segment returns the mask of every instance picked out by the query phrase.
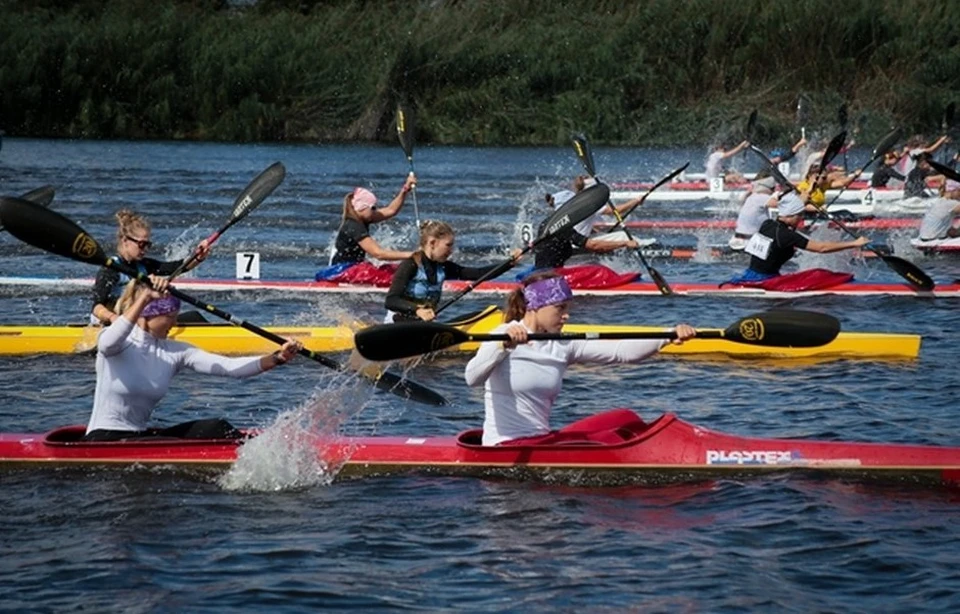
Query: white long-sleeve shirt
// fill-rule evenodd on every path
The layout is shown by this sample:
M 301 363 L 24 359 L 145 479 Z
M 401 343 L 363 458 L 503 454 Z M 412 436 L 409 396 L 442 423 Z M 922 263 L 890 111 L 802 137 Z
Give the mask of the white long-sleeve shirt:
M 485 414 L 482 444 L 490 446 L 518 438 L 539 436 L 550 432 L 550 415 L 553 404 L 560 391 L 567 366 L 576 363 L 593 363 L 604 364 L 637 362 L 659 351 L 667 342 L 663 340 L 555 340 L 551 341 L 535 341 L 507 350 L 498 342 L 485 342 L 466 366 L 465 379 L 469 386 L 484 385 Z M 506 323 L 490 332 L 503 333 L 511 323 Z
M 240 378 L 261 374 L 260 357 L 229 358 L 203 351 L 183 342 L 156 338 L 126 318 L 122 316 L 99 334 L 96 362 L 97 378 L 93 410 L 86 432 L 100 429 L 126 431 L 142 431 L 146 429 L 153 410 L 165 395 L 174 376 L 185 367 L 201 373 L 223 375 Z

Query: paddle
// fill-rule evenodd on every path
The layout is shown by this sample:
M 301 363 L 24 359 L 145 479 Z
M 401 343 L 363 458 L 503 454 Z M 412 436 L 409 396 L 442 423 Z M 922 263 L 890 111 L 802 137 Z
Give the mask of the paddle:
M 805 126 L 808 120 L 809 111 L 808 104 L 804 95 L 799 94 L 796 110 L 796 121 L 801 127 L 801 137 L 805 140 Z
M 407 158 L 410 173 L 414 173 L 413 154 L 413 146 L 415 134 L 415 123 L 413 115 L 407 112 L 402 105 L 398 105 L 396 115 L 396 124 L 398 136 L 401 146 Z M 420 222 L 415 183 L 410 187 L 413 194 L 414 211 L 416 224 L 418 229 L 420 228 Z
M 824 345 L 835 339 L 840 329 L 839 320 L 823 313 L 794 310 L 775 310 L 744 317 L 723 330 L 698 331 L 697 338 L 722 339 L 738 343 L 771 347 L 812 347 Z M 471 334 L 450 326 L 434 322 L 402 322 L 374 326 L 357 332 L 353 340 L 359 353 L 369 360 L 382 361 L 394 360 L 434 352 L 466 342 L 507 341 L 511 338 L 506 333 L 488 334 Z M 676 339 L 676 332 L 671 330 L 658 331 L 641 331 L 569 333 L 532 333 L 527 336 L 531 340 L 561 340 Z
M 53 187 L 48 185 L 37 188 L 21 195 L 19 198 L 36 204 L 42 207 L 48 207 L 52 202 L 55 195 L 55 191 Z M 5 229 L 2 223 L 0 224 L 0 233 Z
M 589 175 L 596 180 L 596 171 L 592 151 L 585 135 L 576 133 L 572 138 L 574 148 L 580 161 Z M 667 296 L 674 293 L 661 274 L 648 263 L 639 245 L 636 250 L 642 264 L 662 295 Z M 626 216 L 622 216 L 611 202 L 611 208 L 617 220 L 617 225 L 621 226 L 629 241 L 635 240 L 623 222 Z
M 611 232 L 624 226 L 624 221 L 636 208 L 642 204 L 645 200 L 653 191 L 671 181 L 686 170 L 690 163 L 687 162 L 659 180 L 640 198 L 638 202 L 621 214 L 622 219 L 612 226 L 610 230 Z
M 753 141 L 754 137 L 755 129 L 758 117 L 758 110 L 754 109 L 749 116 L 744 133 L 744 139 L 749 143 Z M 744 149 L 743 156 L 744 161 L 746 161 L 747 152 Z
M 847 104 L 845 103 L 838 108 L 838 120 L 841 132 L 847 132 L 848 114 Z M 849 168 L 848 163 L 846 149 L 843 150 L 844 168 L 845 170 Z
M 930 291 L 934 289 L 936 283 L 921 269 L 912 263 L 901 258 L 884 253 L 868 243 L 865 248 L 875 253 L 888 267 L 912 284 L 924 291 Z M 797 191 L 797 189 L 759 149 L 754 148 L 755 153 L 761 158 L 777 181 L 782 185 L 789 186 L 790 190 Z M 859 237 L 824 208 L 818 207 L 818 213 L 824 216 L 840 228 L 852 236 Z M 890 140 L 890 134 L 878 145 L 878 149 Z M 825 161 L 831 148 L 829 146 L 824 156 Z M 873 150 L 875 156 L 877 150 Z
M 960 182 L 960 172 L 957 171 L 941 163 L 931 160 L 929 160 L 931 167 L 940 174 L 944 175 L 947 179 Z
M 608 186 L 600 182 L 581 191 L 555 211 L 542 226 L 543 230 L 541 235 L 528 245 L 524 247 L 516 258 L 511 257 L 479 279 L 471 283 L 444 302 L 438 305 L 434 312 L 438 314 L 455 302 L 473 290 L 481 283 L 499 276 L 512 268 L 521 257 L 546 240 L 559 234 L 569 230 L 579 223 L 591 216 L 608 202 L 610 192 Z
M 945 134 L 955 139 L 954 120 L 956 105 L 955 101 L 951 101 L 945 108 L 941 124 L 941 134 Z M 943 147 L 944 157 L 944 161 L 948 162 L 950 158 L 949 148 Z
M 212 246 L 222 233 L 244 218 L 255 209 L 272 193 L 285 177 L 285 169 L 282 163 L 276 162 L 263 171 L 247 185 L 235 201 L 231 216 L 223 226 L 206 239 L 208 246 Z M 169 277 L 171 280 L 186 271 L 199 257 L 200 253 L 196 252 L 178 266 Z
M 897 128 L 888 133 L 877 145 L 872 152 L 872 156 L 869 161 L 857 170 L 852 181 L 846 185 L 848 186 L 858 179 L 866 168 L 884 156 L 901 138 L 901 130 Z M 843 186 L 829 203 L 825 205 L 824 210 L 838 201 L 841 194 L 846 190 L 847 186 Z
M 149 284 L 149 277 L 113 258 L 108 258 L 99 244 L 79 226 L 60 214 L 43 208 L 30 202 L 15 198 L 0 198 L 0 219 L 11 234 L 24 242 L 49 252 L 85 263 L 112 268 L 134 279 Z M 399 376 L 382 372 L 374 381 L 376 387 L 414 401 L 438 406 L 448 404 L 442 396 L 416 383 L 402 380 Z M 167 289 L 171 295 L 282 346 L 287 340 L 282 337 L 243 320 L 214 306 L 205 303 L 171 286 Z M 336 371 L 347 371 L 344 366 L 320 354 L 303 348 L 298 353 Z

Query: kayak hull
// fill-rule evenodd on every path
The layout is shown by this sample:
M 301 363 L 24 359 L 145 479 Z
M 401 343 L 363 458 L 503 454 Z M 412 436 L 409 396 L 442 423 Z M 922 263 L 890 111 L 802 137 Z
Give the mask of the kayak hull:
M 710 356 L 726 356 L 740 358 L 828 358 L 873 359 L 879 358 L 912 359 L 918 356 L 921 344 L 920 335 L 858 332 L 854 333 L 841 332 L 832 343 L 817 347 L 767 347 L 736 343 L 722 339 L 693 339 L 682 345 L 671 345 L 664 348 L 663 353 L 685 357 Z M 0 326 L 0 355 L 31 355 L 53 353 L 63 354 L 93 352 L 100 328 L 88 326 Z M 275 344 L 242 328 L 224 324 L 178 325 L 171 330 L 169 338 L 186 342 L 210 352 L 231 355 L 250 355 L 275 351 Z M 354 329 L 346 326 L 334 327 L 267 327 L 269 331 L 285 338 L 296 338 L 312 351 L 328 353 L 352 350 Z M 658 331 L 664 327 L 616 325 L 566 324 L 564 332 Z M 491 309 L 484 316 L 460 327 L 465 331 L 474 334 L 489 332 L 503 321 L 500 310 Z M 455 346 L 460 351 L 474 352 L 479 345 L 472 343 Z
M 332 441 L 316 441 L 317 454 L 322 460 L 342 467 L 339 477 L 420 472 L 433 474 L 558 479 L 588 484 L 661 483 L 788 473 L 859 480 L 956 486 L 960 480 L 960 448 L 930 446 L 742 437 L 706 429 L 681 420 L 673 414 L 665 414 L 649 423 L 638 420 L 617 431 L 624 441 L 610 444 L 581 443 L 549 446 L 480 446 L 480 430 L 467 431 L 456 436 L 428 437 L 345 437 Z M 236 460 L 243 444 L 235 441 L 188 440 L 94 443 L 77 442 L 83 426 L 60 428 L 45 434 L 0 434 L 0 466 L 97 466 L 161 465 L 226 468 Z

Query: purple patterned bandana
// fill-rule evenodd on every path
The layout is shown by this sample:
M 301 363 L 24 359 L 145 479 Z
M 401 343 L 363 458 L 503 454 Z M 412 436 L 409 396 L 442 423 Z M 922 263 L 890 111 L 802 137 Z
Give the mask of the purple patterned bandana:
M 573 295 L 569 285 L 567 281 L 563 276 L 544 279 L 531 283 L 523 289 L 523 293 L 526 303 L 527 310 L 537 310 L 543 307 L 557 304 L 571 300 Z
M 156 299 L 146 305 L 141 313 L 141 317 L 148 318 L 156 316 L 177 313 L 180 309 L 181 305 L 181 301 L 177 298 L 171 295 L 167 295 L 159 299 Z

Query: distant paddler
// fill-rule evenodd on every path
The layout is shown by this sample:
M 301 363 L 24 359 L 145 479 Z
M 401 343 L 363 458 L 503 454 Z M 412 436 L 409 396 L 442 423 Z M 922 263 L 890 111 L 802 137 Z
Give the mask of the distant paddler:
M 758 232 L 762 224 L 770 218 L 770 211 L 777 208 L 778 202 L 773 192 L 776 187 L 776 180 L 764 170 L 759 172 L 751 185 L 751 192 L 747 197 L 740 209 L 734 234 L 728 242 L 730 248 L 737 251 L 743 251 L 751 237 Z
M 940 189 L 940 197 L 931 202 L 921 221 L 918 239 L 922 242 L 930 242 L 953 238 L 960 237 L 960 229 L 957 225 L 960 214 L 960 182 L 953 180 L 947 180 Z
M 416 184 L 416 176 L 411 172 L 407 176 L 402 187 L 388 206 L 377 209 L 377 198 L 374 193 L 364 187 L 357 187 L 344 197 L 341 223 L 336 237 L 334 250 L 330 259 L 330 265 L 352 265 L 365 262 L 368 256 L 383 261 L 398 261 L 410 257 L 412 252 L 386 249 L 370 236 L 370 226 L 395 217 L 401 211 L 407 195 Z

